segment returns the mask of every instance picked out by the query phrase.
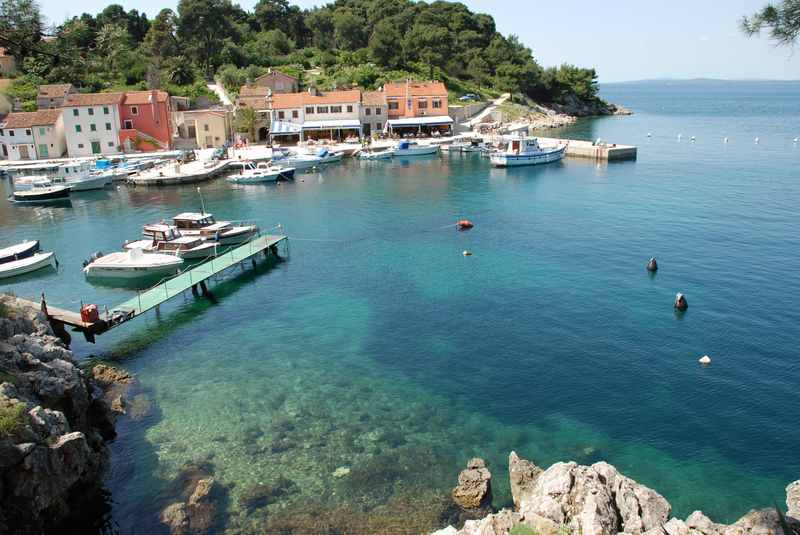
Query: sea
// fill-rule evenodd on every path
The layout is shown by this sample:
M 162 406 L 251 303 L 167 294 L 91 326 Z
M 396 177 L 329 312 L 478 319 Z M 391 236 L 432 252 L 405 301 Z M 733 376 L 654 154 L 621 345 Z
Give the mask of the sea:
M 148 188 L 120 185 L 106 191 L 76 194 L 68 206 L 16 206 L 7 202 L 8 180 L 0 204 L 0 244 L 35 239 L 57 254 L 60 268 L 0 282 L 0 290 L 76 310 L 85 302 L 109 309 L 137 294 L 133 290 L 87 283 L 80 267 L 93 252 L 119 250 L 124 240 L 137 238 L 143 225 L 202 208 L 222 219 L 255 220 L 263 230 L 288 234 L 281 261 L 261 261 L 255 269 L 233 269 L 211 282 L 213 300 L 186 294 L 88 344 L 75 332 L 72 346 L 83 365 L 107 361 L 137 376 L 126 416 L 120 418 L 106 482 L 107 502 L 85 532 L 166 533 L 159 511 L 185 497 L 181 484 L 192 472 L 214 475 L 217 508 L 213 533 L 425 533 L 459 520 L 448 498 L 469 458 L 484 457 L 493 475 L 493 506 L 510 506 L 507 459 L 511 450 L 543 467 L 559 461 L 610 462 L 627 475 L 665 495 L 678 518 L 700 508 L 716 522 L 732 522 L 752 508 L 784 503 L 786 485 L 800 478 L 800 305 L 800 143 L 800 82 L 660 81 L 601 85 L 602 97 L 631 109 L 634 115 L 584 119 L 569 128 L 542 134 L 638 146 L 637 160 L 612 163 L 575 159 L 534 167 L 494 169 L 477 154 L 458 154 L 367 162 L 350 159 L 275 185 L 235 186 L 221 179 L 195 186 Z M 672 305 L 678 292 L 685 294 L 689 310 L 679 314 Z M 454 223 L 466 217 L 474 229 L 459 232 Z M 650 256 L 659 260 L 656 274 L 644 269 Z M 697 363 L 704 354 L 713 358 L 709 367 Z

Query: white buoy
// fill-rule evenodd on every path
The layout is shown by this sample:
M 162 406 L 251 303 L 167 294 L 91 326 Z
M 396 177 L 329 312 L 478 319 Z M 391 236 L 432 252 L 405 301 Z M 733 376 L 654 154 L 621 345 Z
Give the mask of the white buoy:
M 793 142 L 796 144 L 797 143 L 800 141 L 800 138 L 796 138 L 798 137 L 794 138 Z
M 759 137 L 755 137 L 754 141 L 757 145 L 759 142 Z
M 464 250 L 462 254 L 464 255 L 462 256 L 471 256 L 472 254 L 472 252 L 468 250 Z
M 648 132 L 647 135 L 648 138 L 652 137 L 652 133 Z
M 724 137 L 723 142 L 724 143 L 726 143 L 727 144 L 729 140 L 729 138 L 728 137 Z
M 711 364 L 712 360 L 708 355 L 703 355 L 698 361 L 699 363 L 703 365 L 707 365 Z
M 679 133 L 677 137 L 677 140 L 680 141 L 682 137 L 682 134 Z
M 691 136 L 690 140 L 693 144 L 696 140 L 695 136 Z

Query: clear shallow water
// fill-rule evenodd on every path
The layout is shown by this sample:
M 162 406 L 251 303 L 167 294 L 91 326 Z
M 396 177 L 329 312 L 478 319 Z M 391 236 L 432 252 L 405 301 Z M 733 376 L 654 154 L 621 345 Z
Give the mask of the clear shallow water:
M 800 134 L 800 84 L 648 84 L 605 85 L 604 96 L 634 109 L 636 116 L 582 121 L 564 135 L 639 145 L 638 161 L 606 165 L 574 160 L 538 168 L 493 170 L 479 157 L 444 157 L 393 162 L 349 162 L 277 187 L 233 187 L 221 180 L 202 186 L 207 208 L 222 217 L 258 219 L 264 227 L 283 222 L 290 237 L 290 261 L 261 267 L 215 286 L 218 304 L 187 298 L 100 338 L 96 347 L 76 339 L 77 352 L 114 360 L 137 375 L 153 406 L 148 417 L 123 420 L 108 483 L 114 497 L 113 520 L 122 534 L 158 529 L 157 512 L 176 497 L 171 481 L 185 461 L 208 461 L 227 490 L 227 530 L 241 533 L 258 526 L 309 528 L 302 513 L 316 509 L 331 522 L 378 532 L 413 510 L 418 532 L 441 523 L 442 502 L 469 456 L 487 457 L 495 475 L 495 506 L 509 501 L 505 460 L 512 448 L 543 465 L 568 458 L 588 463 L 603 458 L 667 496 L 680 517 L 700 507 L 718 521 L 732 521 L 751 507 L 783 501 L 783 486 L 800 477 L 800 432 L 790 422 L 800 406 L 798 353 L 800 277 L 798 218 L 800 149 L 790 141 Z M 94 250 L 115 250 L 142 225 L 199 205 L 194 187 L 153 190 L 127 189 L 79 197 L 70 208 L 19 208 L 0 203 L 0 242 L 35 236 L 58 252 L 62 273 L 37 275 L 3 288 L 31 298 L 46 288 L 51 303 L 77 308 L 81 300 L 111 305 L 129 298 L 130 291 L 89 286 L 83 279 L 79 263 Z M 296 489 L 265 507 L 245 508 L 242 499 L 254 485 L 275 483 L 280 477 L 295 481 Z M 680 290 L 691 304 L 687 314 L 675 316 L 671 301 Z M 451 224 L 462 215 L 476 222 L 475 230 L 459 234 Z M 655 254 L 662 269 L 651 278 L 643 264 Z M 707 352 L 715 361 L 702 369 L 695 360 Z M 350 467 L 345 477 L 333 477 L 339 467 Z

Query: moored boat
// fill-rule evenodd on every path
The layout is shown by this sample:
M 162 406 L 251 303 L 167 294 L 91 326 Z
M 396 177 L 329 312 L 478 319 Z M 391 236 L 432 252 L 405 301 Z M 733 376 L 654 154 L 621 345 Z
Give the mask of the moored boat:
M 378 151 L 368 150 L 366 151 L 361 151 L 358 156 L 360 160 L 376 160 L 391 159 L 394 155 L 391 150 Z
M 40 245 L 38 240 L 28 240 L 15 245 L 0 249 L 0 264 L 25 258 L 32 256 L 39 251 Z
M 314 154 L 293 153 L 277 152 L 273 153 L 272 162 L 297 169 L 306 169 L 330 163 L 341 161 L 343 157 L 341 153 L 335 153 L 331 152 L 326 148 L 321 148 Z
M 490 161 L 493 166 L 500 167 L 506 167 L 541 164 L 554 162 L 563 159 L 567 146 L 566 144 L 561 144 L 554 147 L 540 147 L 536 138 L 532 137 L 525 138 L 515 138 L 508 141 L 504 149 L 499 151 L 493 152 L 490 157 Z
M 52 180 L 54 184 L 66 186 L 73 192 L 89 191 L 103 189 L 112 183 L 111 178 L 103 175 L 97 174 L 92 172 L 90 161 L 74 161 L 60 165 L 58 169 L 57 174 Z
M 263 162 L 256 164 L 252 161 L 242 162 L 242 170 L 238 173 L 232 175 L 227 178 L 228 181 L 243 184 L 249 184 L 267 182 L 274 182 L 280 179 L 289 180 L 294 178 L 295 169 L 291 167 L 274 166 Z
M 429 155 L 438 153 L 439 149 L 439 145 L 420 145 L 415 141 L 401 140 L 391 149 L 394 156 L 416 156 Z
M 55 268 L 57 263 L 53 252 L 37 252 L 29 256 L 15 260 L 0 263 L 0 278 L 7 278 L 33 272 L 46 267 L 50 266 Z
M 173 254 L 144 254 L 141 249 L 133 249 L 123 252 L 117 252 L 95 258 L 83 268 L 87 277 L 99 278 L 131 279 L 155 276 L 164 276 L 176 273 L 183 263 L 183 259 Z
M 244 225 L 234 226 L 230 221 L 221 221 L 217 222 L 213 215 L 208 213 L 182 213 L 173 218 L 174 227 L 184 236 L 198 236 L 209 241 L 215 241 L 222 245 L 233 245 L 243 243 L 254 237 L 258 232 L 258 227 L 254 225 Z
M 204 241 L 200 236 L 184 236 L 172 226 L 161 224 L 143 226 L 143 234 L 146 238 L 126 243 L 122 246 L 127 250 L 139 249 L 148 254 L 173 254 L 185 259 L 203 259 L 216 256 L 219 246 L 218 242 L 210 241 Z
M 30 189 L 22 190 L 15 190 L 10 199 L 16 203 L 44 203 L 61 202 L 69 200 L 70 196 L 70 187 L 62 185 L 54 185 L 49 179 L 39 179 L 32 182 Z

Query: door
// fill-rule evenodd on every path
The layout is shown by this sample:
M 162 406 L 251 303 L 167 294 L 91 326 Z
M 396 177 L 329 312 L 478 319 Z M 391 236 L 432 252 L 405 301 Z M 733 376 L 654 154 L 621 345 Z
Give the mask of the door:
M 26 145 L 20 145 L 19 147 L 20 159 L 29 159 L 29 155 L 28 146 Z
M 92 154 L 100 154 L 101 152 L 101 146 L 99 141 L 93 141 L 92 140 L 91 145 Z
M 49 156 L 48 148 L 47 144 L 40 144 L 38 147 L 38 157 L 41 158 L 48 158 Z
M 212 136 L 205 136 L 205 144 L 206 148 L 210 148 L 213 147 L 213 143 Z
M 258 130 L 258 137 L 259 141 L 266 141 L 266 140 L 268 136 L 268 129 L 265 127 L 263 127 Z

